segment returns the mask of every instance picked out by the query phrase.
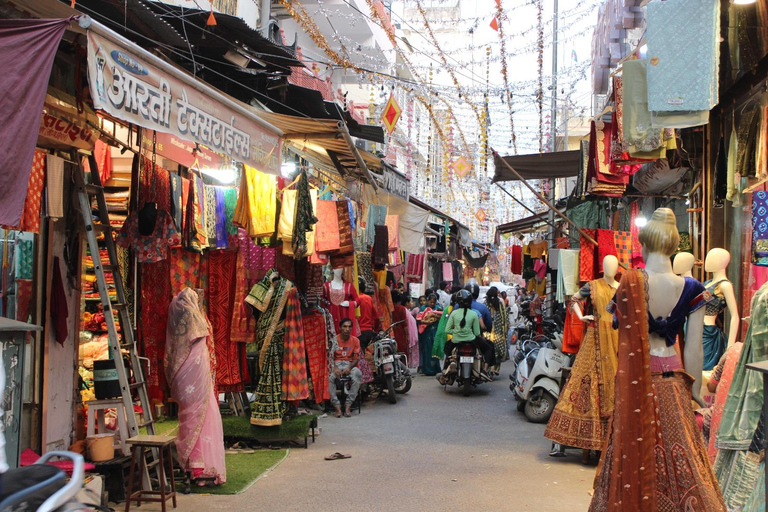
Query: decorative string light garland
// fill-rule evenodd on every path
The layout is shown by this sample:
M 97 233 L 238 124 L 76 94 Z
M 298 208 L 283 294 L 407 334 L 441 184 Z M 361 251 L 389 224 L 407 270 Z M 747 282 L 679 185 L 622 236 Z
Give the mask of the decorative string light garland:
M 536 0 L 537 14 L 538 38 L 537 36 L 538 52 L 537 60 L 538 72 L 538 92 L 537 97 L 539 117 L 539 153 L 543 153 L 543 66 L 543 53 L 544 45 L 543 40 L 544 36 L 543 17 L 543 0 Z
M 496 17 L 498 29 L 497 31 L 501 44 L 502 73 L 504 84 L 509 114 L 512 147 L 513 147 L 514 154 L 518 154 L 516 137 L 514 123 L 514 116 L 513 99 L 509 89 L 509 84 L 506 57 L 506 42 L 504 38 L 503 27 L 503 23 L 507 18 L 501 4 L 501 0 L 496 0 Z

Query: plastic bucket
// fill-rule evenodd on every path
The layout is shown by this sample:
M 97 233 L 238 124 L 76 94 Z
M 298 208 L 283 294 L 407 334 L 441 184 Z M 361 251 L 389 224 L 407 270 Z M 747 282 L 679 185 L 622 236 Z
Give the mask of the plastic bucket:
M 100 400 L 121 397 L 122 395 L 114 360 L 108 359 L 94 361 L 93 377 L 94 385 L 94 391 L 96 399 Z
M 113 459 L 115 455 L 114 440 L 114 434 L 94 434 L 96 435 L 86 437 L 86 447 L 89 460 L 96 462 L 109 460 Z

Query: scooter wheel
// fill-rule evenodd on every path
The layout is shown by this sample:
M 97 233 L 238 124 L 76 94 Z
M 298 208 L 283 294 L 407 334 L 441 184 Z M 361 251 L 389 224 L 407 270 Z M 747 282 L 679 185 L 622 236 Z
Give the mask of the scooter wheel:
M 516 404 L 516 408 L 518 412 L 523 412 L 525 408 L 527 402 L 518 400 Z
M 527 400 L 524 411 L 527 419 L 531 422 L 536 423 L 547 423 L 555 407 L 557 401 L 549 392 L 543 391 L 541 396 L 538 401 Z

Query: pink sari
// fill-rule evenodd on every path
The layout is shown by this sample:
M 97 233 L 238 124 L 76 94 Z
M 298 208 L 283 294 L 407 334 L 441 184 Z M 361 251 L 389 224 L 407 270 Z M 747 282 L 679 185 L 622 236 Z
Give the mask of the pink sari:
M 715 443 L 729 391 L 740 357 L 743 346 L 742 342 L 735 342 L 726 352 L 726 358 L 721 377 L 717 385 L 714 403 L 712 407 L 708 448 L 708 458 L 713 465 L 718 452 Z
M 406 311 L 407 326 L 409 340 L 407 357 L 408 355 L 408 366 L 411 368 L 417 368 L 420 362 L 419 358 L 418 329 L 416 320 L 411 311 Z
M 197 294 L 191 288 L 184 288 L 173 300 L 169 308 L 165 361 L 166 375 L 171 388 L 171 395 L 178 403 L 179 432 L 176 439 L 176 445 L 179 462 L 184 470 L 191 473 L 193 478 L 213 478 L 217 484 L 226 483 L 226 471 L 222 422 L 214 389 L 210 355 L 207 343 L 210 336 L 210 325 L 199 307 Z

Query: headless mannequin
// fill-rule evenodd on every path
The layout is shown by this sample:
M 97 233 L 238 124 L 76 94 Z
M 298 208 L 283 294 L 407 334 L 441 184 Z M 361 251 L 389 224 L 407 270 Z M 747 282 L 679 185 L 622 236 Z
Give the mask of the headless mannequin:
M 648 303 L 649 313 L 655 318 L 661 317 L 666 318 L 672 311 L 676 305 L 683 291 L 685 284 L 684 278 L 676 275 L 673 271 L 669 255 L 658 252 L 648 253 L 644 245 L 642 251 L 648 282 Z M 686 372 L 692 376 L 695 380 L 692 386 L 692 398 L 702 407 L 706 406 L 700 395 L 703 361 L 703 343 L 702 339 L 703 331 L 704 307 L 688 315 L 683 360 Z M 651 356 L 670 357 L 677 354 L 675 346 L 667 346 L 664 338 L 652 332 L 648 334 Z
M 608 285 L 615 290 L 618 288 L 619 284 L 615 277 L 618 271 L 618 265 L 619 267 L 618 259 L 612 255 L 607 255 L 603 261 L 603 278 Z M 578 302 L 574 302 L 572 308 L 577 318 L 583 322 L 587 323 L 595 320 L 594 315 L 583 315 L 580 303 Z
M 675 256 L 673 263 L 673 272 L 677 275 L 683 277 L 693 277 L 692 271 L 695 261 L 693 254 L 685 252 L 681 252 Z
M 727 250 L 719 248 L 715 248 L 710 250 L 705 259 L 705 272 L 712 272 L 712 283 L 716 283 L 722 281 L 719 285 L 719 289 L 725 298 L 729 316 L 729 329 L 727 341 L 727 347 L 730 347 L 736 341 L 739 328 L 739 314 L 733 284 L 727 278 L 726 271 L 727 267 L 730 262 L 730 254 Z M 704 325 L 716 325 L 717 316 L 704 316 Z
M 138 231 L 140 235 L 147 236 L 152 235 L 155 229 L 157 216 L 157 203 L 153 202 L 146 202 L 138 212 Z
M 332 289 L 339 290 L 343 289 L 344 285 L 344 282 L 342 278 L 343 269 L 334 269 L 333 272 L 334 277 L 333 278 L 330 285 Z M 345 307 L 349 307 L 349 301 L 346 300 L 342 302 L 341 301 L 340 306 Z

